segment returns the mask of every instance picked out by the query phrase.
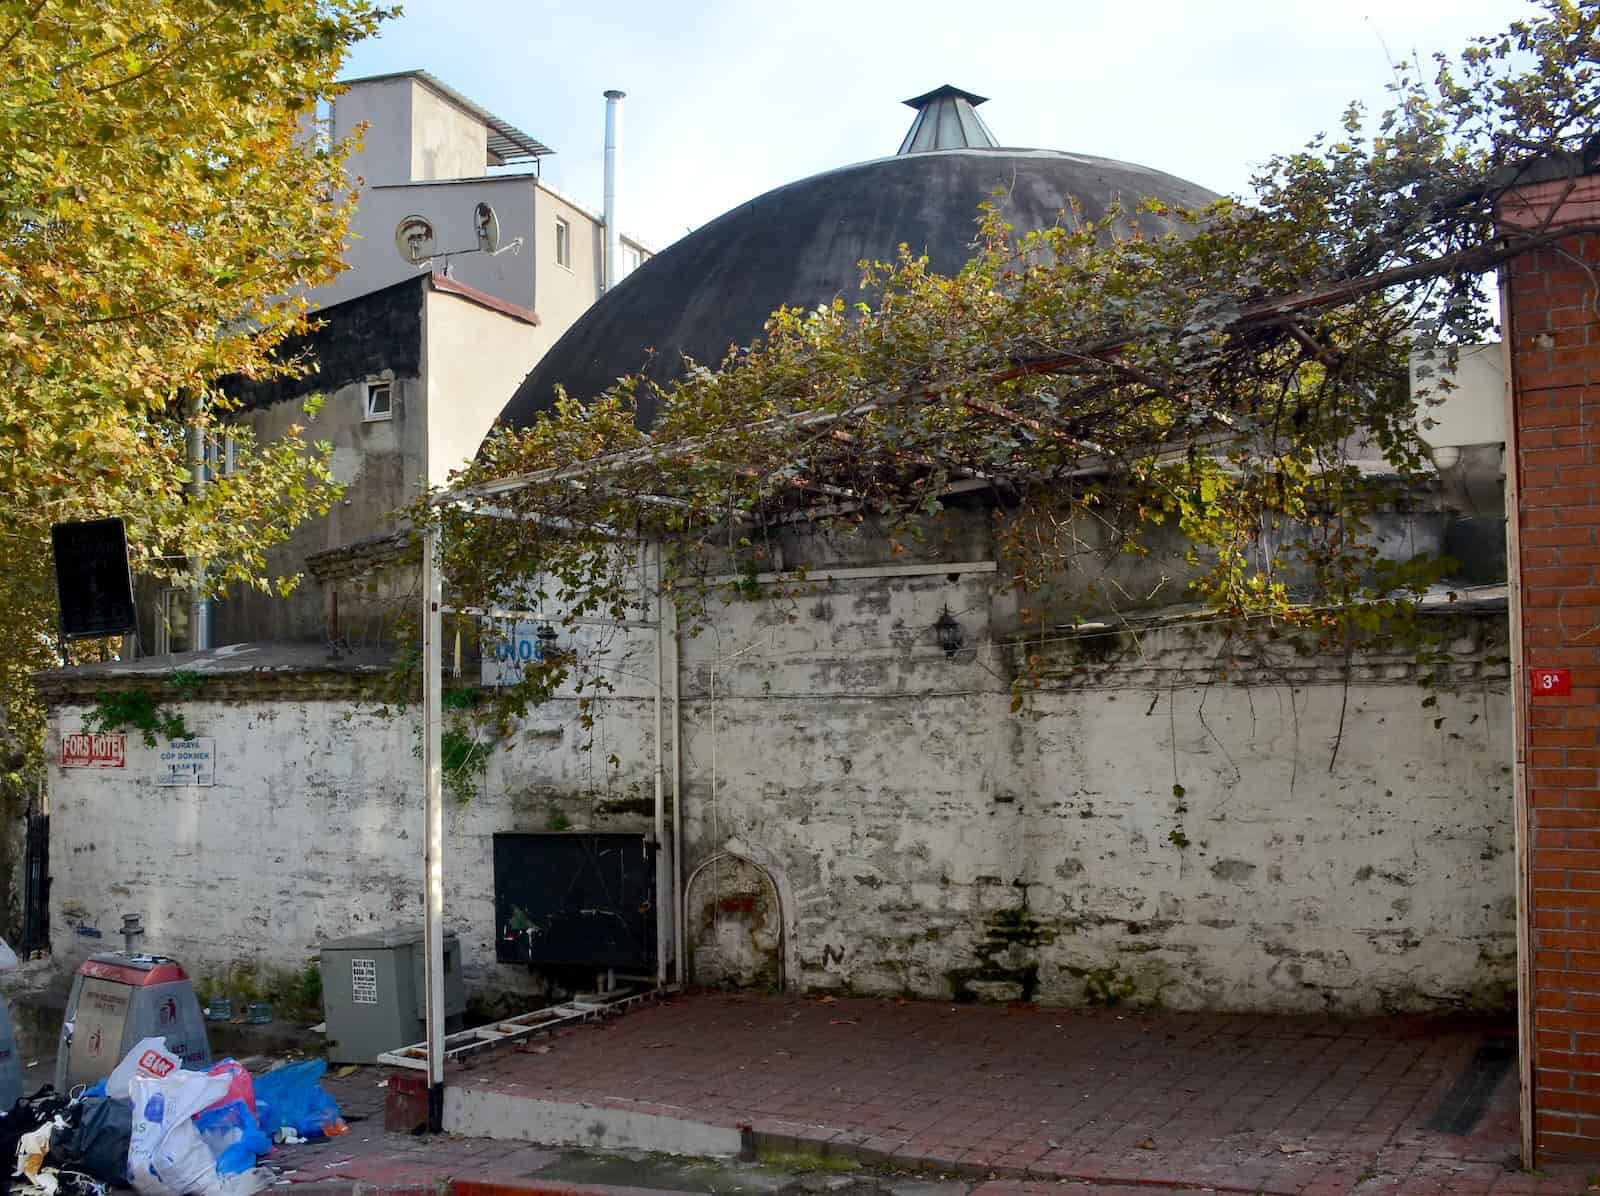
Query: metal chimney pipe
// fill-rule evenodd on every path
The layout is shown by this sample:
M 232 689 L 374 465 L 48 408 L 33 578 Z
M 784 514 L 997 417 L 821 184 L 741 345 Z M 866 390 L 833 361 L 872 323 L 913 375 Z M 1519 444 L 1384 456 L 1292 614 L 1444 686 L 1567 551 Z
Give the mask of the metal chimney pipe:
M 211 602 L 205 596 L 206 563 L 197 556 L 190 559 L 191 584 L 190 651 L 205 651 L 211 649 Z M 205 430 L 202 422 L 203 408 L 199 399 L 195 398 L 191 404 L 191 420 L 188 432 L 188 444 L 191 470 L 190 493 L 197 504 L 205 497 L 208 469 Z
M 604 92 L 606 103 L 604 153 L 604 183 L 603 216 L 605 232 L 603 291 L 610 291 L 617 281 L 617 269 L 620 253 L 620 240 L 616 222 L 616 155 L 621 122 L 621 101 L 626 97 L 622 90 L 611 89 Z

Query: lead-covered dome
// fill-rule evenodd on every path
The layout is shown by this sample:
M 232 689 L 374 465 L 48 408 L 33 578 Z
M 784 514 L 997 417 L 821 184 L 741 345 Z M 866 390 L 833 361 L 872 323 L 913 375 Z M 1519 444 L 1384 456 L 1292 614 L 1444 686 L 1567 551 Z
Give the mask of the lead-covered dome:
M 1216 197 L 1209 190 L 1170 174 L 1115 160 L 1047 150 L 999 148 L 971 108 L 983 99 L 946 86 L 910 102 L 919 112 L 900 154 L 814 175 L 763 194 L 696 230 L 649 260 L 592 306 L 534 367 L 501 413 L 503 422 L 523 427 L 553 405 L 557 383 L 579 400 L 595 397 L 623 375 L 641 372 L 662 383 L 680 374 L 685 356 L 714 367 L 732 345 L 746 345 L 759 336 L 767 317 L 780 306 L 811 308 L 842 296 L 848 303 L 861 300 L 859 263 L 865 259 L 892 260 L 900 243 L 928 256 L 933 270 L 953 274 L 971 257 L 979 205 L 1000 190 L 1002 214 L 1020 231 L 1051 226 L 1075 203 L 1085 218 L 1098 221 L 1115 198 L 1127 209 L 1150 196 L 1179 207 L 1201 207 Z M 1147 213 L 1139 225 L 1152 234 L 1168 231 L 1167 221 Z M 647 427 L 654 413 L 641 395 L 640 424 Z

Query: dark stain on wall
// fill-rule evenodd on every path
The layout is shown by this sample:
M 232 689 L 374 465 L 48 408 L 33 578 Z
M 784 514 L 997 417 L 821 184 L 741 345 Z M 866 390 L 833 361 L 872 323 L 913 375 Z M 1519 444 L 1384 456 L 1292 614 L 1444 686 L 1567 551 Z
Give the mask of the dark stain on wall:
M 1056 932 L 1042 924 L 1025 905 L 1017 908 L 998 911 L 985 921 L 983 937 L 975 944 L 976 966 L 954 969 L 946 974 L 955 1000 L 959 1002 L 976 1002 L 987 998 L 978 986 L 1015 985 L 1019 988 L 1018 1000 L 1033 1001 L 1038 987 L 1037 947 L 1055 942 Z
M 324 326 L 285 342 L 275 355 L 282 361 L 304 353 L 311 370 L 305 376 L 251 379 L 236 376 L 223 380 L 223 389 L 249 409 L 261 408 L 316 392 L 330 391 L 391 369 L 395 377 L 420 377 L 423 293 L 428 276 L 422 275 L 326 308 L 313 314 Z

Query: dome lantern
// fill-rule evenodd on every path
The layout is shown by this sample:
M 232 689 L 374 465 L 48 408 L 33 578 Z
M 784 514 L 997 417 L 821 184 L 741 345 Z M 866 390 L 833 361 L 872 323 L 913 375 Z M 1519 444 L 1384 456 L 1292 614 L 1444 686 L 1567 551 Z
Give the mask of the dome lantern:
M 940 150 L 986 148 L 998 148 L 998 143 L 974 108 L 988 99 L 947 84 L 906 101 L 906 105 L 918 111 L 898 151 L 899 155 Z

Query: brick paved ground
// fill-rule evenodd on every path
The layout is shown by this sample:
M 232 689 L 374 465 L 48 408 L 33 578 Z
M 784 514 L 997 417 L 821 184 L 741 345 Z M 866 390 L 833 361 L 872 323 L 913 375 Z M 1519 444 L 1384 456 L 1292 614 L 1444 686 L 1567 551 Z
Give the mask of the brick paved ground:
M 1423 1129 L 1487 1036 L 1509 1034 L 1506 1024 L 1407 1018 L 1353 1019 L 1064 1011 L 871 1001 L 698 995 L 636 1010 L 610 1022 L 561 1032 L 548 1053 L 501 1052 L 451 1074 L 448 1083 L 554 1101 L 587 1103 L 727 1126 L 750 1122 L 773 1143 L 829 1148 L 873 1161 L 962 1170 L 1017 1181 L 984 1186 L 985 1196 L 1062 1193 L 1060 1181 L 1207 1186 L 1273 1193 L 1532 1193 L 1584 1191 L 1599 1166 L 1565 1165 L 1532 1177 L 1518 1171 L 1514 1071 L 1495 1090 L 1487 1112 L 1471 1133 L 1459 1136 Z
M 293 1186 L 312 1185 L 323 1187 L 356 1181 L 390 1187 L 428 1185 L 458 1177 L 505 1183 L 522 1181 L 557 1159 L 559 1153 L 521 1144 L 494 1142 L 482 1139 L 414 1138 L 383 1133 L 383 1090 L 387 1083 L 378 1068 L 361 1068 L 348 1078 L 330 1074 L 323 1084 L 337 1101 L 350 1131 L 332 1139 L 277 1149 L 268 1164 Z

